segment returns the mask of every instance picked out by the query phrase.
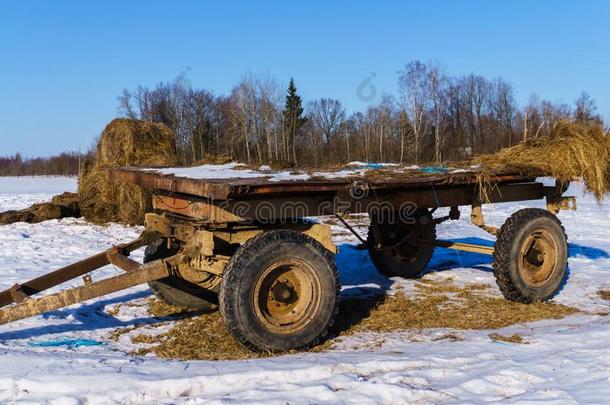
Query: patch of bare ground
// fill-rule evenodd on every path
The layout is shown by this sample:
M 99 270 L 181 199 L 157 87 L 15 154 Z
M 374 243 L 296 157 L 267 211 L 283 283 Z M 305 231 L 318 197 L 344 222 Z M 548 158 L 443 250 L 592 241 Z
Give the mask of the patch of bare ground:
M 580 312 L 574 308 L 551 302 L 541 302 L 530 304 L 515 303 L 490 294 L 486 284 L 455 285 L 451 279 L 441 282 L 424 279 L 416 283 L 416 294 L 410 298 L 400 289 L 393 296 L 361 297 L 344 297 L 340 305 L 340 311 L 326 341 L 310 351 L 319 352 L 333 348 L 337 339 L 361 332 L 375 332 L 380 333 L 414 329 L 443 328 L 461 330 L 470 329 L 483 330 L 496 329 L 515 324 L 546 319 L 557 319 Z M 154 353 L 164 358 L 220 360 L 255 358 L 269 355 L 253 353 L 242 347 L 228 332 L 219 313 L 215 312 L 176 321 L 175 326 L 168 332 L 153 336 L 137 335 L 132 337 L 133 343 L 147 343 L 148 347 L 137 350 L 136 354 Z M 150 299 L 149 310 L 153 316 L 184 316 L 179 308 L 170 307 L 155 299 Z M 501 337 L 496 340 L 514 339 L 516 343 L 517 337 Z

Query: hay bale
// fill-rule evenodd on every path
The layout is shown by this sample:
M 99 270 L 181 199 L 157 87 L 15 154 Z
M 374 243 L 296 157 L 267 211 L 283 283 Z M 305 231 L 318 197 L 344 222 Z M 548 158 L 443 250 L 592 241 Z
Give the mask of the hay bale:
M 0 224 L 5 225 L 17 222 L 37 223 L 48 220 L 55 219 L 59 219 L 69 217 L 80 217 L 80 211 L 78 201 L 78 194 L 66 192 L 52 198 L 51 202 L 35 204 L 28 208 L 20 210 L 7 211 L 0 214 Z
M 596 124 L 579 124 L 567 121 L 561 121 L 556 124 L 551 131 L 549 136 L 526 141 L 510 148 L 505 148 L 494 154 L 475 157 L 475 163 L 482 163 L 486 168 L 496 171 L 517 171 L 526 175 L 539 176 L 551 176 L 560 181 L 567 182 L 582 178 L 587 188 L 599 200 L 610 191 L 610 138 L 601 126 Z
M 118 222 L 134 225 L 143 223 L 145 213 L 152 209 L 151 194 L 137 185 L 108 181 L 105 175 L 105 169 L 110 167 L 133 166 L 171 166 L 177 164 L 177 158 L 174 135 L 171 130 L 162 124 L 126 119 L 114 119 L 104 130 L 98 143 L 96 156 L 94 160 L 85 162 L 79 181 L 79 202 L 82 214 L 88 220 L 95 223 Z

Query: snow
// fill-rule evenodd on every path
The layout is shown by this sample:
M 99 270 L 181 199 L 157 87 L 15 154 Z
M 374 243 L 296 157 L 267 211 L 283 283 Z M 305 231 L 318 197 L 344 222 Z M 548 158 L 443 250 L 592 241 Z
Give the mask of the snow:
M 238 163 L 231 163 L 220 165 L 204 165 L 192 167 L 165 168 L 161 169 L 145 169 L 143 170 L 153 171 L 167 175 L 173 175 L 177 177 L 196 179 L 216 180 L 221 179 L 240 179 L 263 178 L 273 182 L 282 181 L 304 181 L 314 178 L 323 178 L 330 179 L 347 178 L 355 176 L 362 176 L 366 171 L 380 169 L 393 168 L 397 171 L 400 171 L 398 164 L 388 163 L 370 163 L 355 161 L 347 164 L 344 169 L 332 171 L 316 171 L 309 173 L 301 171 L 273 171 L 270 166 L 265 165 L 261 166 L 256 170 L 246 168 L 244 164 Z M 419 169 L 418 165 L 403 168 L 407 170 Z
M 205 165 L 190 167 L 143 169 L 163 174 L 186 178 L 211 180 L 228 179 L 246 179 L 259 178 L 274 182 L 283 181 L 305 181 L 313 178 L 336 179 L 344 179 L 363 176 L 369 171 L 382 169 L 397 173 L 403 173 L 407 171 L 419 171 L 429 173 L 464 173 L 471 170 L 457 169 L 451 170 L 445 167 L 422 167 L 415 165 L 403 166 L 393 163 L 370 163 L 358 161 L 352 161 L 340 170 L 307 172 L 301 171 L 288 171 L 284 170 L 274 171 L 271 167 L 266 165 L 260 166 L 257 170 L 249 169 L 243 164 L 235 162 L 221 165 Z
M 127 355 L 135 347 L 127 340 L 113 341 L 107 336 L 118 327 L 143 324 L 149 329 L 162 331 L 170 326 L 149 317 L 144 306 L 150 290 L 142 286 L 0 327 L 0 402 L 5 403 L 103 404 L 110 403 L 264 403 L 268 404 L 349 403 L 469 403 L 497 402 L 604 403 L 610 394 L 610 319 L 607 302 L 598 297 L 599 289 L 610 289 L 610 237 L 610 203 L 598 204 L 589 194 L 579 199 L 579 211 L 559 213 L 570 239 L 569 280 L 555 301 L 580 308 L 585 313 L 558 320 L 549 320 L 515 325 L 495 331 L 474 331 L 438 329 L 408 330 L 392 333 L 363 333 L 343 339 L 336 349 L 321 353 L 304 353 L 243 361 L 170 361 L 150 356 Z M 0 289 L 5 288 L 137 236 L 141 228 L 118 225 L 96 226 L 77 219 L 63 219 L 34 224 L 19 223 L 0 227 Z M 414 281 L 384 278 L 374 270 L 365 251 L 353 248 L 358 241 L 343 228 L 332 224 L 333 236 L 340 249 L 337 259 L 344 295 L 374 290 L 392 293 L 399 285 L 407 291 Z M 426 277 L 437 280 L 453 278 L 456 283 L 486 283 L 493 286 L 492 293 L 499 296 L 491 271 L 491 258 L 480 255 L 437 248 Z M 74 179 L 48 178 L 0 178 L 0 207 L 27 205 L 23 195 L 44 199 L 75 187 Z M 468 224 L 469 211 L 465 209 L 460 220 L 439 225 L 439 238 L 476 242 L 491 240 L 486 233 Z M 542 206 L 542 202 L 497 204 L 483 209 L 489 224 L 499 224 L 514 211 L 530 206 Z M 488 336 L 492 332 L 508 335 L 515 333 L 523 335 L 526 344 L 494 342 Z M 65 345 L 45 347 L 44 342 L 63 340 L 94 341 L 101 345 Z M 94 280 L 118 273 L 110 265 L 94 275 Z M 114 317 L 106 311 L 121 303 L 121 312 Z M 355 229 L 362 234 L 366 231 L 364 219 Z M 459 336 L 461 340 L 446 339 L 448 333 Z M 141 249 L 133 254 L 138 261 L 143 257 Z M 581 195 L 579 188 L 573 188 L 572 195 Z M 83 284 L 80 279 L 67 285 Z M 446 215 L 444 209 L 434 215 Z

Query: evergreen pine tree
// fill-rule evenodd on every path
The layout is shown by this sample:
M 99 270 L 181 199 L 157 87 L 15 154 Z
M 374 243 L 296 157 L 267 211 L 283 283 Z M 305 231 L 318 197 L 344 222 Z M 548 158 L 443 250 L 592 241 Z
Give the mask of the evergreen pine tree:
M 292 164 L 296 164 L 296 140 L 301 128 L 307 120 L 303 115 L 302 98 L 297 94 L 297 90 L 293 78 L 291 78 L 288 89 L 285 101 L 285 108 L 283 112 L 285 134 L 287 142 L 284 142 L 284 154 L 288 160 L 292 160 Z M 291 158 L 291 151 L 292 153 L 292 159 Z

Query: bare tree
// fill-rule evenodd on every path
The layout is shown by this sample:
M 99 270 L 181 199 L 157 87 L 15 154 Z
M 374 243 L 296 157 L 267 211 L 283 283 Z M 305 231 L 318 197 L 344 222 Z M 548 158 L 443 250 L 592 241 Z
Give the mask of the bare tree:
M 435 65 L 431 65 L 428 69 L 427 74 L 427 79 L 429 87 L 429 94 L 432 113 L 432 117 L 434 129 L 434 159 L 436 163 L 442 162 L 443 139 L 446 123 L 445 116 L 448 105 L 447 94 L 448 96 L 447 79 L 441 71 L 439 66 Z
M 601 122 L 600 116 L 596 114 L 597 108 L 595 102 L 587 92 L 583 91 L 575 102 L 574 118 L 577 122 L 581 122 L 583 123 L 595 121 L 597 122 Z
M 404 71 L 399 72 L 399 87 L 404 109 L 410 117 L 414 138 L 414 148 L 415 164 L 419 163 L 420 159 L 420 144 L 427 131 L 429 123 L 429 88 L 427 80 L 427 67 L 421 61 L 414 61 L 406 65 Z
M 319 130 L 322 142 L 329 145 L 334 136 L 338 133 L 342 123 L 345 119 L 345 111 L 340 101 L 333 99 L 324 98 L 311 102 L 308 105 L 307 112 L 308 116 L 315 128 Z

